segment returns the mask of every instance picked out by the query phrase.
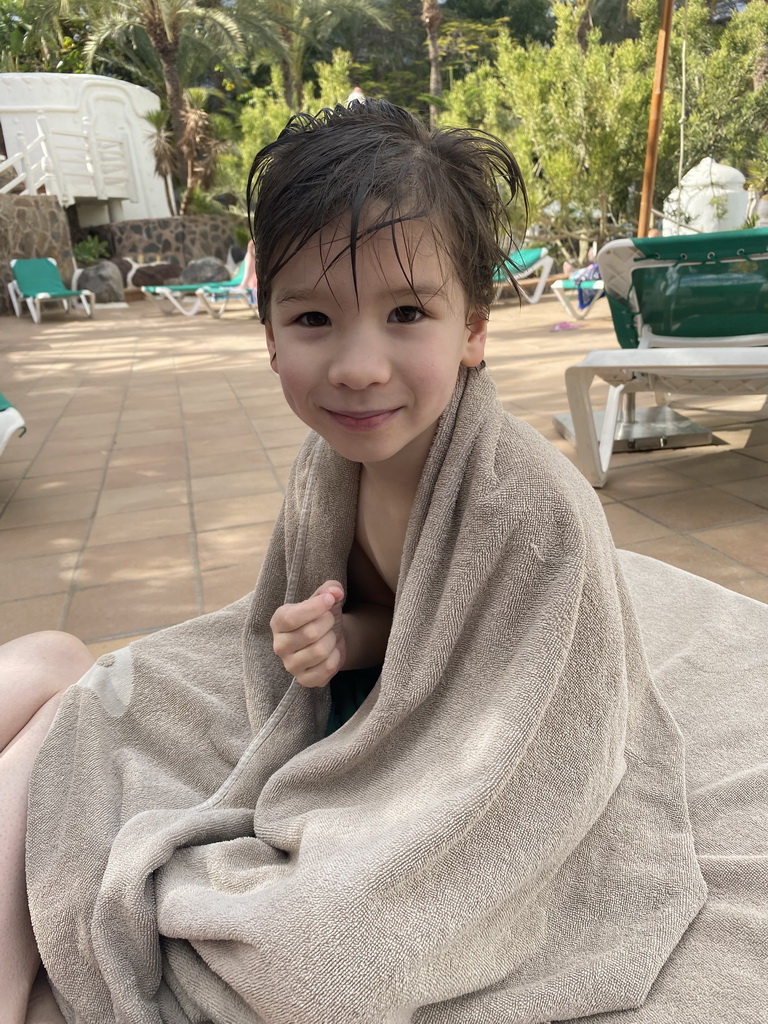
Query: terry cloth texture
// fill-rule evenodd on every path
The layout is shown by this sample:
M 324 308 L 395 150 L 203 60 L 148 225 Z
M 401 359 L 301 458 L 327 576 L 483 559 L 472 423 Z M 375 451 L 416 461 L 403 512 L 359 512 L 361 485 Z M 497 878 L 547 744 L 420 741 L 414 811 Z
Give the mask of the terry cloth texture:
M 764 1024 L 768 1013 L 768 606 L 644 556 L 622 551 L 620 559 L 635 604 L 652 673 L 684 735 L 689 808 L 700 865 L 709 890 L 707 902 L 660 973 L 642 1009 L 594 1016 L 587 1024 Z
M 687 811 L 682 735 L 652 685 L 636 620 L 599 502 L 582 476 L 532 429 L 504 413 L 485 370 L 461 370 L 452 402 L 441 419 L 417 492 L 405 543 L 390 639 L 380 679 L 358 712 L 327 739 L 328 689 L 305 689 L 289 678 L 273 651 L 268 621 L 280 603 L 305 599 L 327 578 L 343 581 L 355 526 L 359 466 L 342 459 L 316 434 L 302 447 L 254 595 L 220 612 L 164 631 L 105 658 L 66 696 L 37 763 L 31 790 L 28 865 L 30 907 L 41 953 L 68 1022 L 297 1024 L 528 1024 L 638 1007 L 706 898 Z

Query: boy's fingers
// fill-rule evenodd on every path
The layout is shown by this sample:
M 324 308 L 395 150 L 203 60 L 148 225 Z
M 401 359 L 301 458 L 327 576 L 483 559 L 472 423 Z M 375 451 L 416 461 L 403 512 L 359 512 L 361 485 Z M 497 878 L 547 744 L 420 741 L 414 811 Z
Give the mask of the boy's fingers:
M 340 653 L 335 648 L 328 657 L 322 663 L 309 669 L 292 674 L 301 685 L 308 688 L 315 688 L 327 685 L 339 670 L 340 662 Z
M 329 580 L 322 584 L 315 592 L 314 596 L 328 593 L 333 595 L 334 599 L 334 603 L 343 601 L 345 594 L 341 583 L 335 580 Z
M 273 648 L 276 654 L 284 659 L 309 648 L 326 636 L 333 637 L 334 618 L 332 612 L 326 611 L 320 617 L 295 630 L 273 629 Z
M 324 635 L 318 642 L 286 655 L 282 660 L 287 671 L 296 676 L 316 668 L 324 663 L 336 648 L 335 636 L 331 633 Z
M 321 594 L 316 594 L 304 601 L 296 604 L 286 604 L 277 609 L 270 621 L 270 626 L 274 632 L 291 632 L 301 628 L 319 617 L 336 603 L 336 597 L 331 593 L 326 592 Z

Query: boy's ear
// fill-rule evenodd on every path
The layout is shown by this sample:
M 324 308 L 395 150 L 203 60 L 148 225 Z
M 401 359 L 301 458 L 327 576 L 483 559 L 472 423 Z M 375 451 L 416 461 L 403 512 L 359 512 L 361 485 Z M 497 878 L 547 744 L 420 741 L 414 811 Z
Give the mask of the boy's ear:
M 464 355 L 461 360 L 461 364 L 468 367 L 477 367 L 483 360 L 487 335 L 488 319 L 477 314 L 470 314 L 467 325 L 468 333 L 465 340 Z
M 277 356 L 273 330 L 270 322 L 268 320 L 264 322 L 266 342 L 270 358 L 270 367 L 274 372 L 279 374 L 279 370 L 277 364 Z

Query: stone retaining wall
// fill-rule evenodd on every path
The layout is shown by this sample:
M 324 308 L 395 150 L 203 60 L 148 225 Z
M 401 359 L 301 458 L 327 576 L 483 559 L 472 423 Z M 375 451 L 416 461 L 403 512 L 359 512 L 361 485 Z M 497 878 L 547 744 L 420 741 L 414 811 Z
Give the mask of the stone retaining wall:
M 66 215 L 57 198 L 52 196 L 20 196 L 12 194 L 0 194 L 0 314 L 12 312 L 6 285 L 13 279 L 8 260 L 15 258 L 39 258 L 52 257 L 57 261 L 64 283 L 69 286 L 75 267 L 69 228 Z
M 125 221 L 88 228 L 87 233 L 96 235 L 107 242 L 112 256 L 130 258 L 146 263 L 161 261 L 176 263 L 182 268 L 192 260 L 211 255 L 225 261 L 230 248 L 236 242 L 235 231 L 238 226 L 246 223 L 244 218 L 226 214 L 210 214 Z
M 246 223 L 245 218 L 227 214 L 212 214 L 125 221 L 93 227 L 79 233 L 84 236 L 95 235 L 106 241 L 112 257 L 128 257 L 140 263 L 175 263 L 182 269 L 192 260 L 212 255 L 225 262 L 230 248 L 236 241 L 236 228 Z M 43 195 L 27 196 L 0 194 L 0 314 L 12 313 L 6 285 L 12 278 L 9 259 L 52 257 L 57 260 L 65 285 L 70 285 L 75 268 L 68 219 L 57 198 Z

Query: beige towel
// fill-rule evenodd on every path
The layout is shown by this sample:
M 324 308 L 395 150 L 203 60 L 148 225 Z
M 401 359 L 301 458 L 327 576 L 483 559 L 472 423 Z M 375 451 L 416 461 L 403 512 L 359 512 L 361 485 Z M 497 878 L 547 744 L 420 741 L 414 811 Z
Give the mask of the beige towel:
M 485 370 L 462 370 L 428 458 L 409 523 L 386 659 L 379 682 L 352 721 L 324 739 L 329 694 L 293 683 L 272 651 L 268 620 L 279 603 L 306 598 L 326 578 L 343 579 L 354 529 L 358 471 L 313 434 L 302 449 L 253 599 L 160 633 L 102 660 L 66 698 L 38 761 L 32 788 L 28 857 L 30 901 L 38 943 L 68 1021 L 264 1024 L 529 1024 L 639 1006 L 705 898 L 685 802 L 683 738 L 651 684 L 636 622 L 599 502 L 580 474 L 533 430 L 503 413 Z
M 619 555 L 635 603 L 652 672 L 685 736 L 687 791 L 697 853 L 709 891 L 707 902 L 660 973 L 643 1007 L 636 1011 L 595 1016 L 588 1024 L 768 1024 L 768 606 L 641 555 L 624 552 Z

